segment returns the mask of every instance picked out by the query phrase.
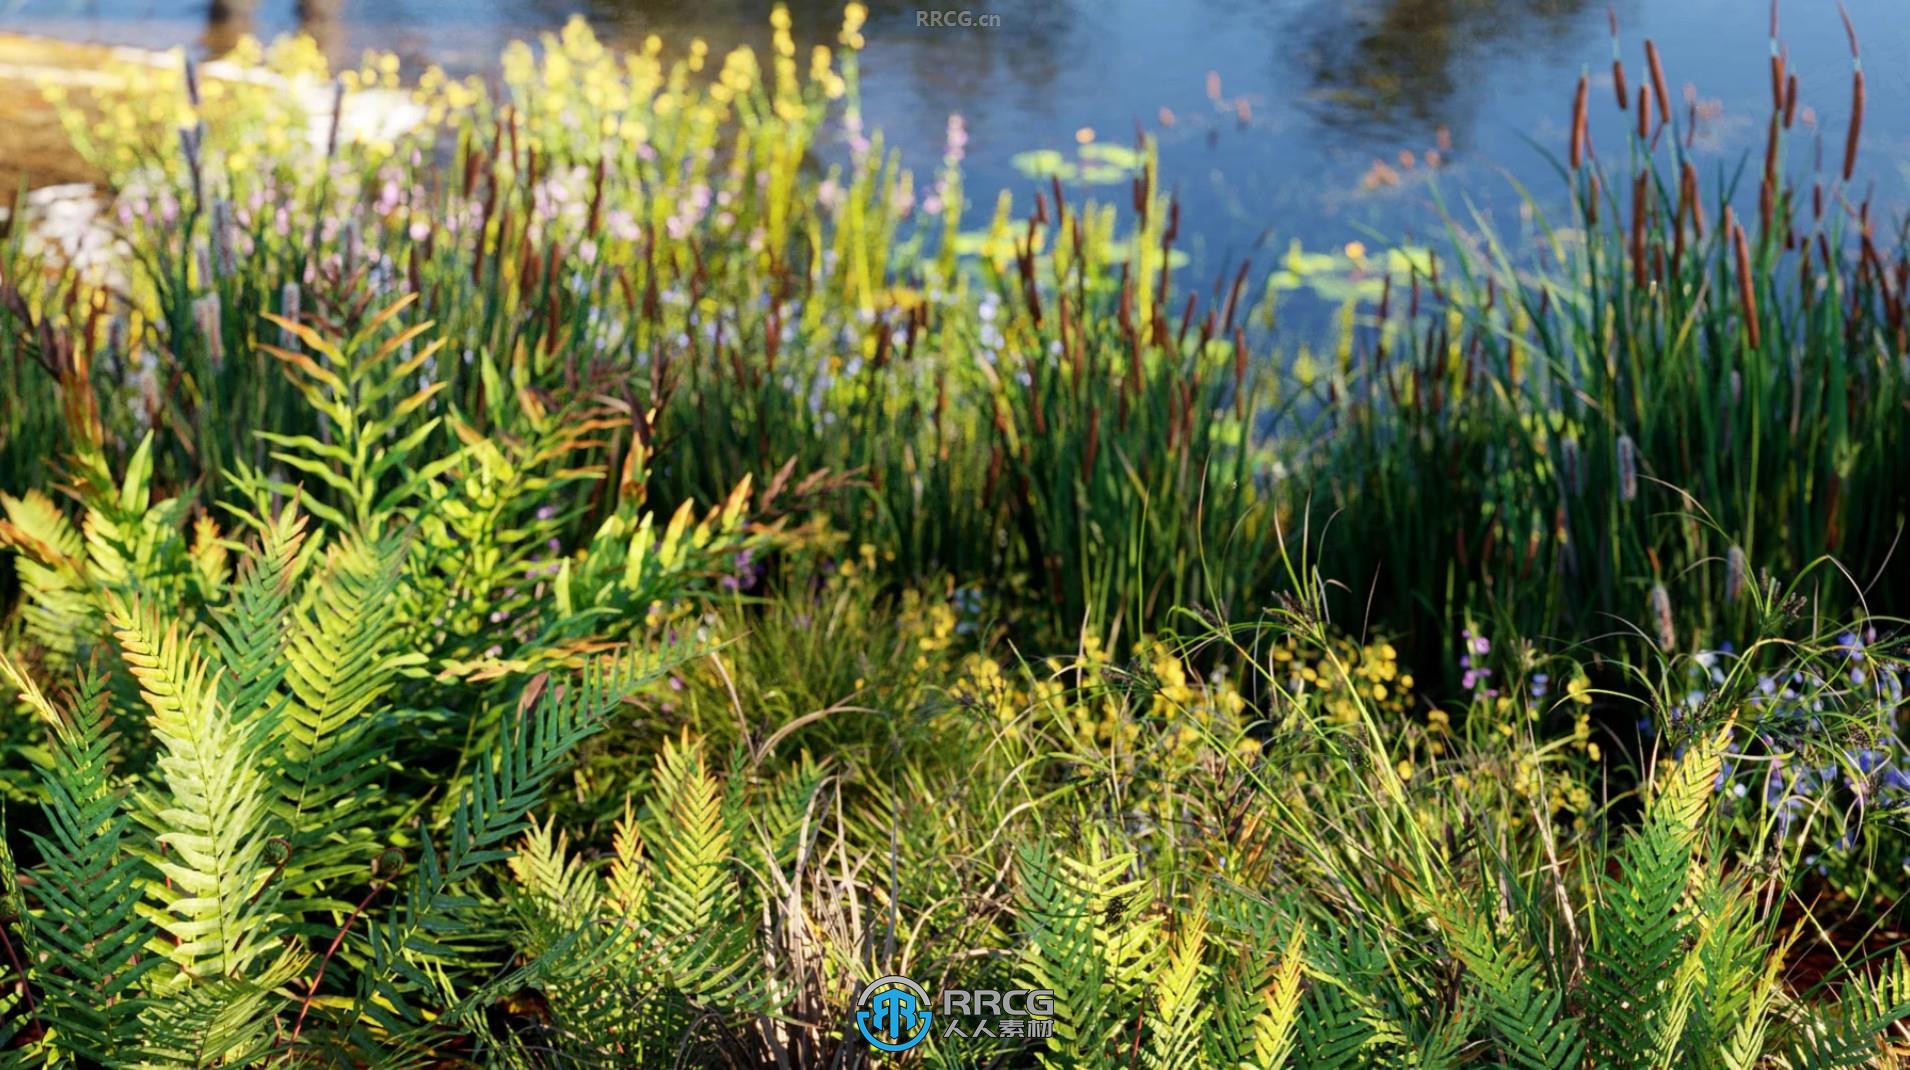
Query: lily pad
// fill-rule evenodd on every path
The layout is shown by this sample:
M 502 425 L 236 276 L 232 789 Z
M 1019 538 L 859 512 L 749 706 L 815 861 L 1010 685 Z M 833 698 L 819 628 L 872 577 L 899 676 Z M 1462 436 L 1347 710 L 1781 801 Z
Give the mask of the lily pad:
M 1131 148 L 1114 143 L 1092 142 L 1081 147 L 1079 153 L 1082 158 L 1130 173 L 1138 172 L 1145 166 L 1146 158 L 1144 154 Z
M 1050 149 L 1042 149 L 1018 153 L 1011 158 L 1011 164 L 1024 175 L 1033 178 L 1057 178 L 1071 181 L 1079 170 L 1060 152 Z

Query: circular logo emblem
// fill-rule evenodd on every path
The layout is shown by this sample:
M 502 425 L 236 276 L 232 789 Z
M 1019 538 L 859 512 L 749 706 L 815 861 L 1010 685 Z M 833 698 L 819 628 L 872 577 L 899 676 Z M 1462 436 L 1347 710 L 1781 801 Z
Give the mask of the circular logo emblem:
M 898 975 L 880 977 L 866 986 L 857 1001 L 856 1025 L 863 1038 L 880 1051 L 897 1052 L 910 1050 L 928 1037 L 932 1016 L 925 991 L 909 978 Z

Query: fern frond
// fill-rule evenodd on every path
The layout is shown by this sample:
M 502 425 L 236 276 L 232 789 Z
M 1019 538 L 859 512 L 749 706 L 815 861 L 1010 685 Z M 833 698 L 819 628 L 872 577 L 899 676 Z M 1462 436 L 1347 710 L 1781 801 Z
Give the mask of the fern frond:
M 567 931 L 587 927 L 598 919 L 602 906 L 598 880 L 570 854 L 568 836 L 555 828 L 555 820 L 551 819 L 540 825 L 534 821 L 520 841 L 517 851 L 508 861 L 508 868 L 519 885 L 553 923 Z
M 240 565 L 237 584 L 230 597 L 213 616 L 213 639 L 223 668 L 222 681 L 227 685 L 226 706 L 244 717 L 276 706 L 275 694 L 282 680 L 281 662 L 287 610 L 307 561 L 307 549 L 316 549 L 319 540 L 306 541 L 306 520 L 289 504 L 277 516 L 258 521 L 259 537 Z
M 1694 742 L 1687 753 L 1670 768 L 1650 800 L 1643 823 L 1625 837 L 1617 877 L 1604 879 L 1588 986 L 1594 1010 L 1591 1021 L 1594 1059 L 1632 1066 L 1653 1065 L 1670 1055 L 1680 1043 L 1689 1006 L 1691 976 L 1683 966 L 1690 932 L 1689 913 L 1683 906 L 1694 875 L 1694 858 L 1713 800 L 1713 787 L 1728 729 Z
M 1886 1032 L 1910 1018 L 1910 957 L 1900 949 L 1877 977 L 1853 977 L 1836 1005 L 1804 1008 L 1785 1056 L 1792 1070 L 1845 1070 L 1856 1067 L 1900 1067 L 1903 1061 L 1885 1049 Z
M 1542 967 L 1527 950 L 1501 937 L 1480 912 L 1457 905 L 1435 910 L 1454 955 L 1464 964 L 1471 984 L 1483 1000 L 1485 1018 L 1500 1038 L 1506 1053 L 1516 1065 L 1532 1070 L 1564 1070 L 1581 1065 L 1585 1046 L 1577 1020 L 1565 1015 L 1563 994 L 1548 983 Z
M 1180 915 L 1181 926 L 1155 983 L 1155 1008 L 1150 1020 L 1146 1065 L 1155 1070 L 1182 1070 L 1200 1065 L 1201 1041 L 1212 1013 L 1207 997 L 1205 954 L 1207 942 L 1206 904 L 1198 901 Z
M 165 880 L 151 882 L 142 912 L 173 938 L 159 949 L 179 967 L 182 978 L 244 978 L 253 960 L 269 950 L 270 902 L 260 894 L 270 877 L 267 781 L 262 770 L 263 721 L 235 722 L 219 702 L 220 685 L 213 664 L 196 652 L 177 622 L 163 622 L 157 611 L 113 596 L 107 600 L 107 614 L 127 663 L 151 712 L 147 724 L 159 746 L 158 771 L 164 792 L 144 799 L 140 819 L 154 831 L 156 846 L 148 860 Z
M 1142 919 L 1152 897 L 1144 880 L 1131 877 L 1135 857 L 1131 852 L 1110 851 L 1100 837 L 1088 837 L 1084 857 L 1056 856 L 1040 845 L 1023 848 L 1019 860 L 1022 900 L 1019 916 L 1024 944 L 1021 968 L 1027 987 L 1047 989 L 1055 993 L 1054 1027 L 1047 1047 L 1059 1060 L 1098 1062 L 1131 1038 L 1157 945 L 1158 918 Z
M 184 987 L 148 1004 L 140 1022 L 142 1036 L 138 1049 L 142 1066 L 203 1068 L 254 1065 L 265 1059 L 278 1043 L 276 1013 L 288 1000 L 285 987 L 306 968 L 310 957 L 301 950 L 287 949 L 253 978 L 226 977 Z
M 382 924 L 370 925 L 362 942 L 365 961 L 351 1011 L 399 1031 L 414 1025 L 423 1018 L 411 995 L 434 990 L 436 964 L 457 960 L 484 926 L 470 914 L 475 902 L 456 890 L 485 866 L 512 856 L 505 842 L 529 828 L 529 816 L 574 748 L 603 729 L 612 711 L 683 661 L 679 651 L 666 650 L 597 661 L 573 685 L 554 684 L 545 676 L 532 681 L 522 697 L 518 714 L 502 733 L 492 753 L 482 756 L 455 809 L 442 855 L 427 841 L 420 853 L 418 867 L 401 902 Z
M 0 546 L 16 550 L 16 571 L 23 595 L 19 609 L 28 635 L 58 665 L 70 664 L 82 641 L 98 632 L 99 613 L 91 597 L 82 536 L 50 498 L 38 491 L 28 491 L 22 498 L 0 493 L 0 508 L 7 516 L 0 524 Z
M 1295 1049 L 1295 1036 L 1300 1017 L 1300 1002 L 1305 963 L 1305 927 L 1295 926 L 1291 940 L 1283 951 L 1272 981 L 1262 993 L 1262 1009 L 1252 1022 L 1252 1067 L 1256 1070 L 1281 1070 L 1289 1065 Z
M 740 894 L 730 868 L 733 849 L 730 827 L 723 812 L 723 787 L 708 770 L 701 744 L 686 733 L 677 742 L 665 741 L 654 776 L 658 811 L 651 822 L 650 849 L 656 865 L 648 896 L 652 923 L 671 949 L 671 968 L 677 986 L 709 999 L 728 999 L 750 980 L 740 972 L 747 959 L 740 932 L 727 924 L 740 911 Z
M 54 736 L 53 765 L 42 772 L 48 833 L 26 832 L 42 859 L 26 895 L 24 923 L 42 969 L 38 971 L 42 1019 L 58 1033 L 64 1051 L 107 1065 L 132 1046 L 143 1001 L 139 988 L 141 977 L 158 959 L 139 955 L 148 937 L 136 914 L 147 870 L 129 850 L 129 817 L 111 780 L 115 739 L 102 679 L 90 671 L 81 675 L 75 703 L 69 711 L 59 712 L 28 676 L 1 654 L 0 671 L 49 725 Z
M 400 541 L 369 542 L 349 535 L 335 542 L 306 598 L 288 617 L 283 659 L 290 698 L 276 724 L 274 755 L 278 812 L 287 827 L 293 853 L 286 879 L 299 887 L 362 871 L 362 863 L 375 849 L 371 820 L 376 812 L 370 788 L 382 769 L 377 742 L 383 721 L 374 708 L 387 697 L 401 662 L 391 649 L 395 596 L 406 549 Z

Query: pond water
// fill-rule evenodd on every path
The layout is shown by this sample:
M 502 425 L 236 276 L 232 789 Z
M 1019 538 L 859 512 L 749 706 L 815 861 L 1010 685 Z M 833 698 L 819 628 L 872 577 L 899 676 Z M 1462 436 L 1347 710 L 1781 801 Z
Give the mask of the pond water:
M 1594 142 L 1617 150 L 1620 117 L 1611 103 L 1609 8 L 1589 0 L 931 0 L 873 0 L 862 67 L 865 113 L 918 172 L 936 166 L 949 113 L 965 117 L 972 218 L 985 214 L 999 188 L 1015 189 L 1023 206 L 1040 182 L 1027 177 L 1027 152 L 1051 148 L 1073 158 L 1080 138 L 1131 143 L 1137 124 L 1160 139 L 1165 179 L 1182 194 L 1184 244 L 1207 277 L 1244 255 L 1283 251 L 1294 238 L 1313 248 L 1439 237 L 1436 197 L 1458 212 L 1472 203 L 1507 227 L 1516 226 L 1514 181 L 1531 184 L 1543 204 L 1560 188 L 1545 153 L 1564 153 L 1575 79 L 1589 69 L 1594 85 Z M 504 44 L 583 14 L 612 41 L 633 42 L 654 31 L 676 47 L 700 34 L 718 49 L 736 43 L 767 44 L 766 3 L 737 0 L 223 0 L 214 8 L 205 0 L 0 0 L 0 29 L 82 40 L 216 51 L 244 32 L 266 37 L 303 27 L 339 59 L 373 46 L 466 72 L 490 69 Z M 1642 40 L 1656 39 L 1675 99 L 1691 84 L 1703 114 L 1697 151 L 1718 162 L 1760 153 L 1769 106 L 1768 10 L 1760 0 L 1620 0 L 1615 9 L 1633 87 L 1643 75 Z M 1884 205 L 1901 205 L 1910 186 L 1910 23 L 1901 0 L 1847 0 L 1864 48 L 1870 91 L 1862 171 Z M 1782 36 L 1833 165 L 1840 158 L 1850 97 L 1848 44 L 1833 0 L 1793 0 L 1782 10 Z M 830 41 L 840 18 L 840 0 L 793 0 L 798 38 Z M 1793 166 L 1808 166 L 1810 132 L 1793 140 Z

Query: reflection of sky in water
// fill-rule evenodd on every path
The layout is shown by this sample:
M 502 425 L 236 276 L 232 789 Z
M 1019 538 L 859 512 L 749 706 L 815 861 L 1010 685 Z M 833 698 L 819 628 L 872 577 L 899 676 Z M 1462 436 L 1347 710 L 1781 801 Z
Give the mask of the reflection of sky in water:
M 1102 139 L 1131 140 L 1137 120 L 1162 140 L 1166 181 L 1184 195 L 1183 232 L 1206 276 L 1254 248 L 1282 249 L 1295 236 L 1314 246 L 1409 232 L 1437 236 L 1424 154 L 1449 130 L 1439 187 L 1451 209 L 1465 212 L 1468 199 L 1512 226 L 1509 176 L 1533 185 L 1543 198 L 1558 188 L 1539 149 L 1562 152 L 1574 79 L 1586 67 L 1595 77 L 1595 142 L 1618 150 L 1605 5 L 1591 0 L 977 0 L 922 4 L 875 0 L 863 66 L 865 113 L 919 172 L 935 166 L 948 112 L 968 118 L 971 219 L 987 215 L 997 188 L 1033 188 L 1009 163 L 1015 152 L 1037 148 L 1072 149 L 1077 129 L 1091 126 Z M 224 0 L 235 12 L 225 27 L 208 29 L 206 0 L 0 0 L 0 27 L 149 45 L 203 44 L 247 30 L 265 36 L 307 25 L 340 57 L 374 46 L 468 70 L 485 68 L 508 39 L 559 24 L 578 5 L 608 36 L 628 42 L 652 31 L 675 43 L 701 33 L 716 47 L 767 41 L 766 3 L 713 0 Z M 1766 12 L 1758 0 L 1621 0 L 1618 12 L 1633 86 L 1643 77 L 1642 39 L 1656 38 L 1676 97 L 1687 81 L 1723 107 L 1700 144 L 1720 159 L 1760 152 L 1768 95 Z M 1910 21 L 1897 14 L 1904 0 L 1849 0 L 1865 49 L 1872 88 L 1863 168 L 1888 202 L 1903 203 L 1910 115 L 1891 105 L 1909 90 Z M 1825 0 L 1793 0 L 1783 12 L 1785 39 L 1807 103 L 1824 119 L 1827 155 L 1839 156 L 1849 95 L 1849 59 L 1834 5 Z M 792 2 L 799 37 L 829 41 L 839 17 L 838 0 Z M 919 27 L 916 13 L 930 6 L 1000 15 L 1000 29 Z M 1791 152 L 1802 165 L 1810 135 L 1799 134 Z M 1219 73 L 1220 104 L 1209 98 L 1209 70 Z

